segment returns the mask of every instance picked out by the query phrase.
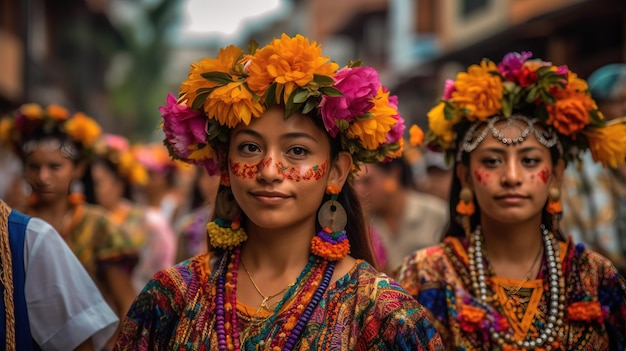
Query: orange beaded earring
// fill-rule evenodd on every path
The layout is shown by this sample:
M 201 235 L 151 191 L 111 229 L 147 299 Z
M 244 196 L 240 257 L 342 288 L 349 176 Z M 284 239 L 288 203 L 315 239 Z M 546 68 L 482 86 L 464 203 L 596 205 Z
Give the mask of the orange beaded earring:
M 350 245 L 346 234 L 345 227 L 347 223 L 347 215 L 344 208 L 337 200 L 341 189 L 333 185 L 329 185 L 325 192 L 330 195 L 330 199 L 321 206 L 318 212 L 318 220 L 322 228 L 313 238 L 311 242 L 311 252 L 315 255 L 319 256 L 329 261 L 338 261 L 345 257 L 350 251 Z
M 561 193 L 559 188 L 550 188 L 549 191 L 548 204 L 547 202 L 546 211 L 552 215 L 552 230 L 554 234 L 558 229 L 558 225 L 559 217 L 562 212 L 562 204 L 560 200 Z
M 462 216 L 462 224 L 467 237 L 469 237 L 471 229 L 470 226 L 470 216 L 475 213 L 475 206 L 473 200 L 473 193 L 470 188 L 465 187 L 461 190 L 459 195 L 460 199 L 456 207 L 456 212 Z

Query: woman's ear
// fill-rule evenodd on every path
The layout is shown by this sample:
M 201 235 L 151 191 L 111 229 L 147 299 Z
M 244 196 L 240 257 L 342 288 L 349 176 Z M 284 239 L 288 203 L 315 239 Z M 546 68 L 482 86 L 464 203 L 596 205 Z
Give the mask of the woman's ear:
M 339 153 L 334 161 L 331 165 L 331 167 L 328 181 L 328 185 L 334 185 L 342 188 L 346 181 L 352 169 L 352 159 L 351 155 L 347 152 L 339 152 Z
M 456 167 L 455 168 L 456 175 L 458 178 L 463 189 L 464 188 L 468 188 L 472 190 L 473 190 L 473 188 L 469 174 L 469 167 L 461 163 L 457 163 Z

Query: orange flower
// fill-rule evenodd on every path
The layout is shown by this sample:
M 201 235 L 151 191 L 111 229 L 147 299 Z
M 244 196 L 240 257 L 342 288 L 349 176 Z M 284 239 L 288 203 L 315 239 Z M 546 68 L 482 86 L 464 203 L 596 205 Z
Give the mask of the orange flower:
M 81 143 L 85 147 L 89 147 L 93 145 L 96 140 L 101 136 L 101 129 L 97 122 L 83 113 L 79 112 L 66 122 L 65 128 L 67 133 L 75 140 Z
M 472 323 L 478 323 L 482 321 L 484 317 L 486 312 L 485 310 L 468 305 L 463 304 L 460 309 L 460 313 L 463 315 L 465 320 Z
M 468 120 L 472 121 L 479 120 L 483 121 L 492 116 L 500 112 L 502 108 L 503 84 L 500 77 L 491 73 L 493 71 L 498 71 L 496 64 L 491 61 L 482 61 L 480 66 L 476 65 L 470 66 L 467 72 L 461 72 L 457 74 L 455 85 L 455 90 L 452 94 L 452 100 L 460 108 L 470 110 L 467 114 Z
M 616 168 L 626 160 L 626 124 L 622 123 L 617 123 L 598 128 L 589 128 L 583 132 L 587 139 L 594 161 L 602 163 L 604 167 L 611 166 L 609 167 Z
M 339 194 L 341 190 L 341 189 L 339 186 L 335 185 L 328 185 L 326 189 L 326 193 L 329 194 Z
M 364 118 L 355 119 L 348 129 L 347 134 L 348 138 L 359 139 L 364 148 L 371 150 L 376 150 L 378 146 L 386 142 L 387 134 L 398 120 L 394 117 L 399 112 L 389 104 L 389 92 L 385 92 L 381 86 L 376 96 L 372 101 L 375 105 Z
M 578 321 L 602 321 L 602 317 L 603 317 L 601 305 L 598 301 L 578 301 L 570 304 L 567 308 L 567 314 L 570 319 Z
M 204 74 L 214 72 L 219 72 L 229 74 L 232 78 L 233 69 L 243 55 L 243 50 L 233 45 L 220 49 L 216 58 L 205 58 L 196 63 L 192 63 L 188 76 L 188 79 L 181 84 L 180 92 L 187 100 L 188 106 L 192 106 L 193 102 L 196 98 L 198 94 L 198 89 L 207 88 L 211 88 L 221 85 L 202 76 Z
M 250 61 L 248 68 L 249 75 L 248 82 L 250 89 L 263 98 L 271 83 L 276 83 L 282 86 L 283 96 L 282 101 L 278 95 L 276 103 L 286 102 L 296 87 L 303 87 L 313 81 L 315 75 L 333 76 L 338 67 L 337 63 L 329 62 L 329 57 L 322 56 L 321 46 L 314 41 L 310 43 L 308 39 L 299 34 L 292 38 L 283 33 L 280 39 L 275 39 L 269 44 L 256 52 Z M 278 87 L 277 92 L 282 89 Z
M 69 115 L 69 111 L 63 107 L 60 106 L 55 104 L 52 104 L 47 107 L 46 111 L 49 116 L 53 119 L 62 121 L 67 119 Z
M 242 122 L 247 125 L 250 123 L 252 117 L 259 117 L 263 112 L 263 107 L 254 97 L 250 91 L 248 90 L 243 82 L 233 82 L 216 89 L 211 93 L 209 98 L 205 101 L 204 110 L 209 118 L 217 120 L 221 125 L 225 125 L 231 128 Z
M 553 104 L 546 105 L 548 116 L 547 124 L 551 125 L 560 133 L 564 135 L 570 136 L 574 135 L 583 129 L 589 123 L 590 119 L 589 111 L 585 105 L 584 101 L 577 98 L 567 98 L 558 100 Z
M 409 130 L 410 140 L 409 138 L 410 145 L 415 147 L 416 146 L 423 144 L 424 140 L 424 133 L 422 129 L 418 126 L 413 124 Z
M 41 107 L 37 104 L 33 103 L 28 103 L 22 105 L 19 110 L 22 115 L 30 119 L 41 119 L 43 116 L 43 111 Z

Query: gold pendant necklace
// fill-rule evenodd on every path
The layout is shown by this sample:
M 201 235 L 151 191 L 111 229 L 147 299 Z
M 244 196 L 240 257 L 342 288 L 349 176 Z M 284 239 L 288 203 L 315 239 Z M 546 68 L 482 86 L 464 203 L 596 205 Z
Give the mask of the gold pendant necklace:
M 290 284 L 286 287 L 277 293 L 272 295 L 267 296 L 263 294 L 247 269 L 245 264 L 241 259 L 240 263 L 252 284 L 259 295 L 263 299 L 257 311 L 256 316 L 260 310 L 263 309 L 267 312 L 273 312 L 268 302 L 273 299 L 281 295 L 294 285 L 295 282 Z

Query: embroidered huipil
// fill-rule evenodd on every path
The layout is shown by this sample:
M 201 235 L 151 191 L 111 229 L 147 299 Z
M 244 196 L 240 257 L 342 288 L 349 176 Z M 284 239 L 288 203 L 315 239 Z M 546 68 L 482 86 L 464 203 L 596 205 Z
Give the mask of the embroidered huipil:
M 489 327 L 513 329 L 515 340 L 524 339 L 528 333 L 535 339 L 547 323 L 545 317 L 547 309 L 546 300 L 548 293 L 547 270 L 544 259 L 538 279 L 525 282 L 491 276 L 487 279 L 488 297 L 494 296 L 486 306 L 472 295 L 469 289 L 471 285 L 468 267 L 467 239 L 446 238 L 441 244 L 421 250 L 406 258 L 398 280 L 401 285 L 432 313 L 435 325 L 444 340 L 447 350 L 515 350 L 515 348 L 501 347 L 490 339 Z M 618 274 L 615 267 L 605 258 L 585 248 L 582 244 L 574 245 L 570 242 L 560 244 L 560 259 L 565 279 L 565 295 L 564 338 L 549 344 L 556 350 L 624 350 L 626 346 L 626 285 L 623 277 Z M 535 350 L 545 350 L 546 344 Z
M 358 261 L 351 271 L 332 284 L 325 293 L 320 303 L 315 309 L 295 350 L 443 350 L 441 339 L 431 323 L 426 318 L 424 309 L 392 280 L 363 261 Z M 218 344 L 215 323 L 215 286 L 209 285 L 210 254 L 203 254 L 157 274 L 138 297 L 122 324 L 122 331 L 117 342 L 116 350 L 216 350 Z M 237 303 L 239 330 L 245 329 L 245 320 L 252 309 Z M 279 328 L 284 322 L 282 310 L 271 329 Z

